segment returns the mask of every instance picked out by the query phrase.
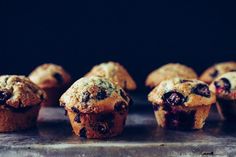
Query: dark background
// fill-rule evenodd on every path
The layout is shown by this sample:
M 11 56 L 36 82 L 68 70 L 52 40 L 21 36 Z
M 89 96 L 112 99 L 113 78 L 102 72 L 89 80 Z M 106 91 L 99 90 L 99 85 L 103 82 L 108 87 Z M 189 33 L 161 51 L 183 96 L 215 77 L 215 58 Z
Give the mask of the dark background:
M 1 24 L 0 37 L 1 41 L 0 50 L 1 57 L 0 66 L 0 73 L 5 74 L 23 74 L 27 75 L 37 65 L 47 62 L 51 62 L 59 64 L 63 66 L 73 75 L 74 79 L 81 77 L 85 73 L 95 64 L 105 61 L 111 60 L 118 61 L 124 65 L 134 77 L 141 89 L 147 74 L 152 70 L 163 64 L 170 62 L 178 62 L 186 64 L 193 67 L 199 73 L 208 66 L 218 61 L 236 60 L 236 5 L 234 1 L 183 1 L 169 0 L 152 2 L 139 0 L 135 1 L 123 0 L 125 1 L 106 1 L 100 0 L 71 2 L 57 0 L 59 1 L 0 1 Z

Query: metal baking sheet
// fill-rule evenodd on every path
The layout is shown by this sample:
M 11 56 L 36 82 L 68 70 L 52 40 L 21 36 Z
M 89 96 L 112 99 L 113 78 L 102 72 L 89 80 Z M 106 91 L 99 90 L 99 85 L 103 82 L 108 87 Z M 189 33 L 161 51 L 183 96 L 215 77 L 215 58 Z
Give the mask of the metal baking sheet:
M 205 126 L 202 130 L 194 131 L 183 131 L 167 130 L 157 127 L 153 112 L 151 106 L 142 98 L 137 95 L 134 99 L 135 103 L 128 117 L 126 127 L 122 135 L 111 139 L 97 140 L 83 139 L 74 135 L 72 132 L 69 122 L 66 116 L 64 116 L 64 110 L 61 108 L 42 108 L 40 112 L 37 128 L 25 131 L 14 133 L 0 134 L 0 156 L 47 156 L 54 157 L 67 156 L 92 157 L 96 156 L 101 157 L 113 156 L 121 157 L 125 156 L 130 157 L 143 157 L 148 156 L 152 157 L 161 156 L 236 156 L 236 123 L 230 122 L 223 122 L 219 120 L 219 117 L 214 108 L 211 112 Z

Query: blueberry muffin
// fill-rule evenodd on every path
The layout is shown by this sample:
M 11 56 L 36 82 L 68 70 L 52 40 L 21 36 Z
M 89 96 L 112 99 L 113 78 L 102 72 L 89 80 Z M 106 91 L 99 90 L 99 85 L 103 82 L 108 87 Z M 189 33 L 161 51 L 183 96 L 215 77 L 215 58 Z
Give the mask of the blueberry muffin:
M 46 95 L 43 90 L 41 90 L 38 86 L 31 82 L 28 78 L 23 76 L 9 75 L 2 75 L 4 76 L 0 76 L 0 132 L 7 132 L 20 130 L 29 128 L 35 126 L 38 114 L 40 108 L 40 104 L 44 102 L 46 98 Z
M 199 79 L 202 81 L 208 83 L 206 84 L 210 84 L 214 79 L 223 74 L 231 71 L 236 71 L 236 62 L 231 61 L 229 62 L 225 62 L 216 64 L 210 67 L 203 72 Z
M 200 81 L 193 79 L 187 79 L 175 78 L 169 80 L 163 81 L 156 87 L 152 90 L 148 96 L 148 100 L 152 103 L 157 121 L 159 126 L 166 128 L 175 129 L 187 130 L 192 129 L 201 129 L 205 122 L 205 120 L 208 116 L 209 111 L 212 104 L 215 104 L 216 100 L 214 93 L 210 92 L 208 85 Z
M 45 91 L 48 97 L 47 101 L 42 105 L 45 106 L 59 106 L 59 101 L 58 101 L 60 97 L 65 91 L 69 86 L 69 85 L 71 78 L 70 76 L 61 66 L 53 64 L 44 64 L 39 66 L 29 75 L 29 79 Z
M 121 134 L 123 130 L 128 112 L 130 101 L 129 97 L 124 90 L 109 80 L 103 77 L 92 76 L 90 77 L 84 77 L 75 82 L 60 98 L 60 105 L 64 106 L 71 123 L 73 130 L 75 134 L 81 137 L 94 138 L 106 138 L 115 136 Z
M 217 105 L 220 105 L 218 106 L 217 107 L 219 112 L 222 117 L 228 119 L 228 120 L 235 119 L 236 117 L 236 72 L 228 72 L 218 77 L 212 82 L 210 86 L 210 90 L 214 92 L 217 98 Z
M 158 85 L 159 85 L 161 81 L 171 79 L 176 77 L 188 79 L 196 79 L 197 77 L 197 75 L 195 71 L 191 68 L 181 64 L 175 63 L 169 63 L 171 64 L 167 64 L 155 70 L 149 74 L 146 80 L 146 86 L 151 87 L 149 88 L 153 88 Z
M 97 76 L 104 77 L 109 79 L 120 86 L 122 88 L 126 90 L 135 90 L 136 88 L 136 84 L 135 82 L 125 68 L 121 65 L 119 63 L 113 62 L 109 61 L 111 62 L 103 63 L 102 63 L 93 67 L 91 70 L 86 76 Z

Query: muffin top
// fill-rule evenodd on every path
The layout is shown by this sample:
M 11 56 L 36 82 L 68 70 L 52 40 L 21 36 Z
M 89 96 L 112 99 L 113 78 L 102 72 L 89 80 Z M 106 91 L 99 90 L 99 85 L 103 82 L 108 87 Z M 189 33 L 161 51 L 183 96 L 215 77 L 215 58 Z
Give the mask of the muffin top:
M 209 84 L 216 78 L 221 75 L 228 72 L 232 71 L 236 71 L 236 62 L 231 61 L 229 62 L 225 62 L 216 64 L 210 67 L 204 71 L 200 77 L 200 80 Z
M 171 79 L 176 77 L 190 79 L 196 79 L 197 77 L 197 75 L 193 69 L 184 65 L 176 63 L 171 63 L 160 67 L 149 74 L 146 80 L 146 86 L 151 87 L 149 88 L 153 88 L 158 85 L 159 85 L 161 81 Z
M 210 86 L 210 90 L 214 92 L 215 93 L 217 97 L 229 100 L 236 100 L 236 72 L 228 72 L 218 77 L 212 82 Z
M 37 67 L 37 68 L 33 70 L 31 74 L 29 75 L 29 79 L 40 87 L 43 88 L 60 87 L 66 85 L 70 82 L 70 76 L 61 66 L 53 64 L 44 64 Z
M 82 113 L 99 113 L 104 112 L 121 111 L 127 109 L 130 102 L 130 98 L 129 97 L 124 90 L 106 78 L 94 76 L 89 76 L 91 77 L 84 77 L 78 80 L 61 96 L 60 101 L 61 106 L 65 106 L 66 109 L 72 110 L 76 110 Z
M 0 76 L 0 104 L 1 108 L 8 106 L 16 108 L 21 108 L 36 105 L 43 103 L 46 98 L 46 95 L 43 90 L 41 90 L 38 86 L 31 82 L 28 78 L 24 76 L 10 75 L 4 75 Z
M 214 93 L 212 93 L 209 89 L 208 85 L 201 81 L 193 79 L 187 79 L 176 78 L 172 79 L 163 81 L 156 87 L 152 90 L 148 96 L 148 100 L 154 104 L 161 105 L 167 105 L 180 106 L 193 107 L 197 106 L 210 105 L 215 103 L 216 99 Z
M 126 90 L 135 90 L 136 88 L 136 84 L 135 82 L 125 68 L 121 65 L 119 63 L 110 61 L 111 62 L 102 63 L 93 67 L 90 72 L 85 75 L 88 76 L 97 76 L 104 77 L 109 79 L 120 86 L 122 88 Z

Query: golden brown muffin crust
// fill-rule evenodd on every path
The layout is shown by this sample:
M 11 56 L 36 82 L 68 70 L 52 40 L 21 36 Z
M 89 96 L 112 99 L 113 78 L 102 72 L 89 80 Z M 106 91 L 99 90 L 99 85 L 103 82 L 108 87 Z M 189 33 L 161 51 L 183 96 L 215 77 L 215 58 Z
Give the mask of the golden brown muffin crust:
M 210 92 L 208 85 L 201 81 L 193 79 L 187 79 L 175 78 L 169 80 L 163 81 L 156 87 L 152 90 L 148 96 L 148 100 L 154 104 L 163 105 L 165 104 L 164 100 L 163 100 L 166 95 L 173 93 L 179 93 L 180 97 L 177 99 L 184 99 L 182 100 L 175 100 L 182 103 L 177 105 L 183 105 L 187 107 L 193 107 L 198 106 L 211 105 L 215 103 L 216 99 L 214 93 Z
M 152 88 L 158 85 L 161 81 L 171 79 L 176 77 L 190 79 L 196 79 L 197 77 L 197 75 L 195 71 L 191 68 L 181 64 L 177 63 L 170 63 L 165 65 L 164 65 L 150 73 L 147 78 L 146 81 L 146 86 Z
M 3 108 L 5 104 L 6 105 L 16 108 L 25 107 L 34 105 L 38 105 L 42 103 L 46 99 L 46 95 L 43 90 L 41 90 L 38 86 L 31 82 L 28 78 L 24 76 L 10 75 L 3 75 L 1 76 L 0 77 L 0 104 Z
M 236 69 L 236 62 L 232 61 L 228 61 L 230 62 L 224 62 L 216 64 L 210 67 L 203 72 L 199 79 L 202 81 L 207 83 L 210 84 L 214 79 L 223 74 L 231 71 L 235 71 Z
M 110 61 L 111 62 L 102 63 L 98 65 L 94 66 L 90 72 L 85 75 L 88 76 L 98 76 L 107 78 L 116 83 L 121 87 L 126 90 L 135 90 L 136 88 L 136 84 L 132 77 L 130 75 L 124 67 L 120 64 L 119 63 Z
M 55 64 L 48 63 L 39 66 L 35 69 L 32 72 L 29 76 L 30 80 L 39 86 L 39 87 L 44 88 L 56 87 L 63 86 L 69 83 L 71 79 L 70 75 L 60 66 Z
M 123 103 L 128 107 L 130 100 L 129 96 L 127 96 L 126 92 L 121 88 L 115 84 L 113 83 L 108 79 L 101 77 L 93 76 L 89 76 L 91 77 L 84 77 L 78 80 L 61 96 L 60 101 L 61 105 L 66 107 L 66 109 L 77 109 L 82 113 L 92 113 L 109 112 L 114 111 L 114 108 L 117 103 Z

